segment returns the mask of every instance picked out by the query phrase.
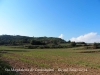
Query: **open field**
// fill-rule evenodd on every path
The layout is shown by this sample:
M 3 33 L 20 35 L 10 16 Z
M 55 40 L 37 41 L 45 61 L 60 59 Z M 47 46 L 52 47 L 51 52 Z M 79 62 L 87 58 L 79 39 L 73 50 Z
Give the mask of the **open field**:
M 1 59 L 9 63 L 13 68 L 18 69 L 22 69 L 26 71 L 22 71 L 18 72 L 22 75 L 100 75 L 100 49 L 82 50 L 84 49 L 78 48 L 74 48 L 58 49 L 26 49 L 9 47 L 5 46 L 1 46 L 0 49 Z M 31 71 L 27 71 L 24 69 L 30 70 L 31 68 Z

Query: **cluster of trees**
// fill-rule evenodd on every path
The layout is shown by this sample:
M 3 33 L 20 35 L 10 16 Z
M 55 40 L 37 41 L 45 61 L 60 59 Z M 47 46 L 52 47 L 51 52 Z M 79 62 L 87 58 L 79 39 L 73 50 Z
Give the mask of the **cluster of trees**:
M 86 49 L 87 48 L 88 49 L 92 48 L 93 49 L 100 49 L 100 43 L 92 43 L 94 44 L 87 45 Z
M 72 42 L 69 40 L 70 41 L 66 41 L 60 38 L 52 37 L 31 37 L 25 36 L 15 35 L 17 36 L 9 35 L 0 35 L 0 45 L 6 45 L 17 46 L 21 46 L 19 45 L 23 46 L 23 44 L 25 48 L 62 48 L 75 47 L 84 46 L 88 49 L 89 48 L 100 48 L 100 43 L 86 44 L 88 43 L 82 42 Z
M 62 43 L 66 43 L 66 41 L 60 38 L 52 37 L 31 37 L 16 35 L 17 36 L 7 35 L 1 35 L 0 38 L 0 45 L 23 45 L 28 44 L 37 45 L 41 45 L 54 44 L 56 45 Z
M 28 37 L 24 36 L 18 36 L 20 35 L 15 36 L 9 35 L 1 35 L 0 38 L 0 45 L 20 45 L 24 43 L 29 43 L 30 42 Z
M 17 46 L 24 45 L 24 47 L 31 48 L 62 48 L 71 47 L 75 47 L 76 45 L 76 43 L 75 42 L 67 41 L 64 40 L 60 38 L 52 37 L 31 37 L 25 36 L 15 35 L 17 36 L 9 35 L 1 35 L 0 38 L 0 45 L 6 45 Z M 60 44 L 66 44 L 69 43 L 70 45 L 71 46 L 64 45 L 64 46 Z

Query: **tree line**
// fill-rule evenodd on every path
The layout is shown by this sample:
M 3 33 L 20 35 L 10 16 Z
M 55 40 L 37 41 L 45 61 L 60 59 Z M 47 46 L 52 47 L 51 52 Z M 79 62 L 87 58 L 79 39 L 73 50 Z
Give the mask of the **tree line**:
M 24 46 L 26 48 L 31 48 L 29 49 L 33 48 L 31 49 L 36 48 L 62 48 L 77 47 L 83 46 L 87 49 L 92 48 L 96 48 L 94 49 L 99 48 L 100 48 L 100 43 L 94 43 L 90 44 L 83 42 L 72 42 L 69 40 L 70 41 L 66 41 L 63 39 L 55 37 L 45 37 L 47 36 L 43 37 L 30 37 L 26 36 L 14 35 L 0 35 L 0 45 L 15 46 Z
M 9 35 L 1 35 L 0 38 L 0 45 L 23 45 L 27 44 L 34 45 L 43 45 L 52 44 L 57 45 L 61 43 L 66 43 L 66 41 L 60 38 L 52 37 L 31 37 L 25 36 L 15 35 L 17 36 Z

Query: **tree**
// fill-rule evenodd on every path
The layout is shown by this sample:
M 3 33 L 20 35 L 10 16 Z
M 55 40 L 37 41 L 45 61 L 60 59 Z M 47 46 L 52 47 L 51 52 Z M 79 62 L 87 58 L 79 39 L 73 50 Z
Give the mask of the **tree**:
M 45 45 L 45 43 L 40 42 L 42 41 L 32 40 L 31 43 L 33 45 Z
M 97 43 L 94 43 L 93 45 L 93 49 L 97 49 Z
M 68 42 L 69 43 L 71 43 L 70 39 Z
M 75 42 L 71 42 L 71 47 L 75 47 L 76 45 L 76 43 Z

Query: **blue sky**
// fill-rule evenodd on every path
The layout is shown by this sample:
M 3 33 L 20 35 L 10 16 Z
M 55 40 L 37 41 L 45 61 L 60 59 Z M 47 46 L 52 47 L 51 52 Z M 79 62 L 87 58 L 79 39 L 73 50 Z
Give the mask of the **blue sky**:
M 49 36 L 53 37 L 57 37 L 59 36 L 64 39 L 66 40 L 73 39 L 73 38 L 76 39 L 81 36 L 85 37 L 84 36 L 89 34 L 93 35 L 91 33 L 95 34 L 95 36 L 99 36 L 100 32 L 100 0 L 0 0 L 0 35 L 4 34 L 17 35 L 35 36 L 37 37 L 41 36 L 45 36 L 49 37 Z M 80 40 L 83 41 L 85 40 Z

